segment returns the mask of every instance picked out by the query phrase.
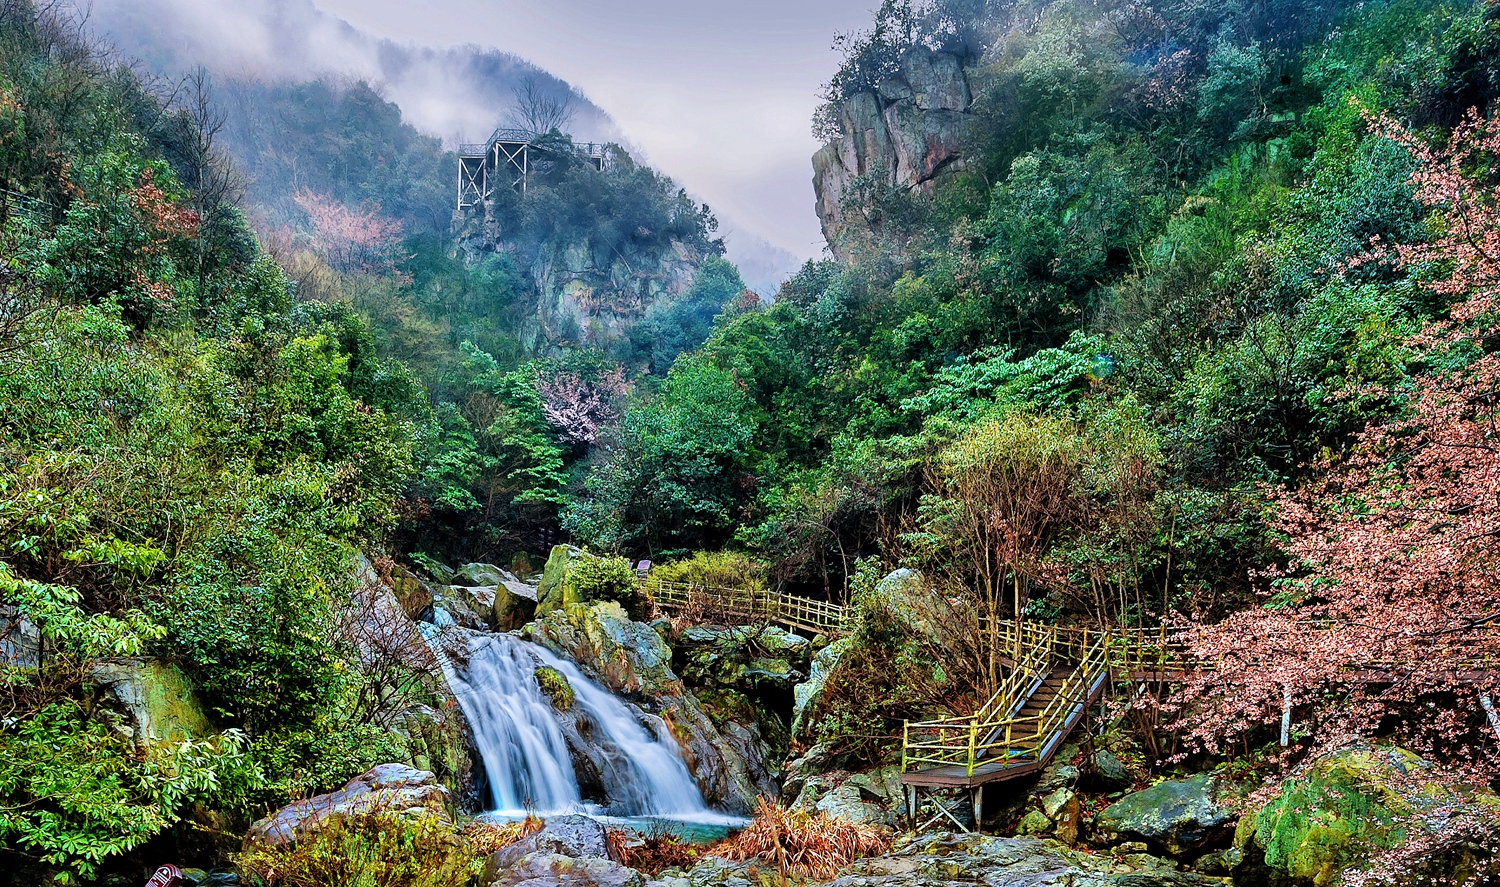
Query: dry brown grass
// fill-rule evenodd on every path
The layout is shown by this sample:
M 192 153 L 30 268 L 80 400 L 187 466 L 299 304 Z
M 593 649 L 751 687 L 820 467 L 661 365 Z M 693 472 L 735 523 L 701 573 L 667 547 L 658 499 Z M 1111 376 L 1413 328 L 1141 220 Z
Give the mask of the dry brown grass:
M 465 825 L 462 830 L 463 838 L 475 855 L 483 857 L 509 846 L 541 830 L 544 826 L 544 820 L 529 815 L 523 820 L 499 824 L 477 821 L 473 821 Z
M 759 860 L 777 869 L 783 876 L 827 880 L 836 877 L 838 871 L 859 858 L 881 854 L 889 850 L 889 840 L 878 827 L 848 822 L 821 812 L 787 811 L 762 797 L 753 822 L 736 836 L 714 850 L 717 854 L 736 861 Z
M 607 834 L 609 849 L 612 858 L 653 878 L 669 868 L 691 868 L 705 852 L 705 848 L 683 842 L 678 836 L 669 832 L 655 832 L 638 835 L 628 831 L 617 829 L 608 829 Z

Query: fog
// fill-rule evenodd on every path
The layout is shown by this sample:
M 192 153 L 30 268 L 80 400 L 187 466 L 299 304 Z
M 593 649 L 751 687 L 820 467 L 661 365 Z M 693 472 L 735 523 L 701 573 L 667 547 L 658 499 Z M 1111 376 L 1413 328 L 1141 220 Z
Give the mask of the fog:
M 834 0 L 798 7 L 780 0 L 757 4 L 655 0 L 625 4 L 575 0 L 430 0 L 423 3 L 365 0 L 90 0 L 87 13 L 91 29 L 156 72 L 177 72 L 202 64 L 217 72 L 276 80 L 304 80 L 327 75 L 366 79 L 400 107 L 410 123 L 453 144 L 481 140 L 508 116 L 515 85 L 529 76 L 557 91 L 572 91 L 577 111 L 571 129 L 581 141 L 619 141 L 715 208 L 733 259 L 754 288 L 765 292 L 803 260 L 821 255 L 824 246 L 813 210 L 810 156 L 816 149 L 809 123 L 819 88 L 839 61 L 829 48 L 835 32 L 866 24 L 872 0 Z

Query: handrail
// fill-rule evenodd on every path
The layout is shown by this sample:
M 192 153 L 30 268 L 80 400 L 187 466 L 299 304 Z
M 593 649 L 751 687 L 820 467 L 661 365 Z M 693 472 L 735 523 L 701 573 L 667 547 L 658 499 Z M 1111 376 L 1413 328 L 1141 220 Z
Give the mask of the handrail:
M 1015 638 L 1042 637 L 1042 641 L 1025 655 L 1017 657 L 1015 668 L 995 696 L 970 717 L 904 724 L 902 769 L 903 773 L 918 765 L 962 766 L 970 779 L 985 758 L 999 758 L 1009 764 L 1040 763 L 1045 749 L 1068 724 L 1080 704 L 1086 704 L 1096 682 L 1107 673 L 1111 665 L 1110 651 L 1117 642 L 1110 632 L 1083 630 L 1042 631 L 1022 625 L 1015 633 Z M 1020 718 L 1014 714 L 1022 705 L 1008 706 L 1013 688 L 1026 685 L 1028 699 L 1041 683 L 1027 681 L 1029 675 L 1042 674 L 1058 653 L 1074 653 L 1078 663 L 1063 680 L 1041 711 Z
M 654 579 L 648 576 L 642 582 L 642 587 L 658 607 L 664 609 L 680 609 L 694 605 L 704 606 L 727 616 L 774 621 L 796 628 L 827 633 L 839 633 L 845 628 L 847 613 L 845 608 L 833 603 L 758 589 L 733 588 L 694 583 L 685 583 Z

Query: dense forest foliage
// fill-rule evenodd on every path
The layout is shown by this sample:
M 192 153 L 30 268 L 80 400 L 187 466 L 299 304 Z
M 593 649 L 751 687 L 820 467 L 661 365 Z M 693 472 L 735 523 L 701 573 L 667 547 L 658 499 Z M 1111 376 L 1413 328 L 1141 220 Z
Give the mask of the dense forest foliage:
M 603 170 L 578 162 L 565 133 L 527 197 L 502 202 L 507 248 L 466 256 L 449 239 L 453 159 L 364 84 L 207 84 L 164 96 L 28 0 L 3 0 L 0 18 L 0 644 L 13 666 L 0 673 L 0 841 L 19 878 L 73 884 L 137 866 L 150 841 L 210 841 L 184 820 L 200 807 L 239 821 L 403 755 L 386 698 L 341 627 L 358 601 L 356 561 L 510 560 L 563 533 L 595 549 L 686 564 L 765 564 L 778 586 L 857 605 L 854 637 L 812 731 L 845 761 L 880 761 L 907 715 L 968 705 L 987 679 L 968 649 L 931 650 L 912 635 L 922 619 L 881 608 L 877 580 L 896 565 L 922 570 L 955 623 L 1013 618 L 1129 627 L 1202 624 L 1204 652 L 1241 656 L 1248 690 L 1226 700 L 1205 684 L 1178 698 L 1183 756 L 1258 743 L 1294 691 L 1312 743 L 1347 730 L 1396 732 L 1424 752 L 1494 770 L 1473 690 L 1427 660 L 1494 650 L 1497 491 L 1494 464 L 1499 137 L 1487 115 L 1500 87 L 1500 16 L 1482 0 L 1299 3 L 887 0 L 870 30 L 852 35 L 814 127 L 837 138 L 838 104 L 883 82 L 914 47 L 957 54 L 974 87 L 962 164 L 931 193 L 862 182 L 848 192 L 847 262 L 811 262 L 764 305 L 721 257 L 710 212 L 618 150 Z M 599 251 L 686 242 L 705 253 L 690 289 L 644 308 L 631 333 L 606 350 L 521 335 L 537 289 L 528 264 L 559 236 Z M 208 734 L 181 743 L 142 745 L 97 693 L 100 661 L 145 655 L 174 669 L 207 703 Z M 1398 690 L 1375 698 L 1324 693 L 1342 670 L 1375 660 L 1408 666 Z M 1290 665 L 1272 631 L 1390 624 Z
M 1422 488 L 1374 469 L 1400 470 L 1400 448 L 1370 462 L 1368 425 L 1411 421 L 1417 395 L 1436 372 L 1476 373 L 1495 347 L 1486 310 L 1466 312 L 1462 348 L 1432 333 L 1475 288 L 1452 280 L 1454 257 L 1477 251 L 1452 232 L 1486 237 L 1493 157 L 1488 145 L 1436 156 L 1471 109 L 1486 115 L 1496 95 L 1500 21 L 1490 3 L 1004 3 L 885 3 L 871 29 L 841 38 L 848 60 L 829 84 L 817 131 L 839 139 L 839 105 L 891 77 L 914 47 L 960 55 L 974 92 L 962 164 L 931 193 L 858 179 L 844 195 L 848 263 L 809 263 L 765 308 L 721 316 L 704 348 L 678 359 L 658 395 L 631 407 L 565 522 L 586 543 L 661 558 L 696 549 L 741 548 L 770 562 L 784 587 L 858 597 L 866 567 L 914 566 L 983 614 L 1130 626 L 1216 621 L 1250 607 L 1300 620 L 1357 619 L 1322 587 L 1354 580 L 1326 556 L 1350 530 L 1332 517 L 1342 508 L 1388 509 L 1396 526 L 1414 494 L 1360 492 L 1341 468 L 1343 458 L 1365 458 L 1365 484 Z M 850 709 L 825 720 L 824 738 L 877 759 L 901 721 L 942 698 L 966 705 L 963 654 L 900 649 L 899 619 L 876 636 L 874 660 L 840 670 Z M 1401 622 L 1408 637 L 1460 636 L 1471 651 L 1490 648 L 1477 634 L 1493 617 L 1493 582 L 1458 612 L 1435 600 L 1392 543 L 1390 560 L 1360 582 L 1394 611 L 1426 613 L 1424 627 Z M 1252 690 L 1221 688 L 1224 732 L 1237 736 L 1277 720 L 1280 685 L 1314 688 L 1282 668 Z M 1481 576 L 1493 568 L 1492 524 L 1454 542 L 1441 519 L 1428 528 L 1453 576 Z M 1389 726 L 1452 689 L 1439 678 L 1402 685 L 1401 715 L 1373 702 L 1355 720 Z M 1427 744 L 1484 746 L 1485 720 L 1472 701 Z M 1488 470 L 1469 464 L 1473 503 L 1442 500 L 1441 513 L 1478 514 Z M 1480 430 L 1494 418 L 1482 383 L 1462 396 Z M 1451 169 L 1448 188 L 1417 189 L 1429 168 Z M 1324 675 L 1375 654 L 1367 648 L 1330 659 Z M 1331 541 L 1316 557 L 1300 537 L 1315 527 Z M 1297 489 L 1317 482 L 1325 498 L 1298 506 Z M 1401 250 L 1447 237 L 1442 248 L 1416 259 Z M 1451 208 L 1465 188 L 1481 188 L 1470 207 Z M 1329 518 L 1288 524 L 1288 512 Z M 1321 730 L 1351 723 L 1329 712 Z
M 555 131 L 538 137 L 525 197 L 501 187 L 489 216 L 498 247 L 455 251 L 452 234 L 458 159 L 439 142 L 404 122 L 400 109 L 363 82 L 317 81 L 275 84 L 252 78 L 213 79 L 200 71 L 181 88 L 193 108 L 200 97 L 209 109 L 202 115 L 226 161 L 254 231 L 290 276 L 302 299 L 347 306 L 367 321 L 379 355 L 407 366 L 435 405 L 435 418 L 417 444 L 426 469 L 404 513 L 407 542 L 438 556 L 509 558 L 557 529 L 559 509 L 580 488 L 594 435 L 570 421 L 578 399 L 602 398 L 585 423 L 613 417 L 630 380 L 638 370 L 663 376 L 676 356 L 703 343 L 719 310 L 746 290 L 735 269 L 723 260 L 714 217 L 668 179 L 611 145 L 603 170 L 583 161 L 566 134 Z M 646 304 L 627 334 L 598 348 L 586 345 L 582 330 L 564 331 L 557 341 L 537 337 L 534 328 L 542 294 L 537 280 L 560 248 L 578 244 L 591 256 L 669 254 L 681 247 L 706 257 L 699 281 L 681 295 Z

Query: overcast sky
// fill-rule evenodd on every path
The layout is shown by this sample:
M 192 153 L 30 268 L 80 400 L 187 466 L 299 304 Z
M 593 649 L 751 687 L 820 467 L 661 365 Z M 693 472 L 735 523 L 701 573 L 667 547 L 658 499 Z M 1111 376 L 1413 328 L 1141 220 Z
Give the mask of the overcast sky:
M 376 36 L 436 46 L 479 44 L 513 52 L 577 86 L 616 120 L 626 137 L 645 151 L 650 162 L 719 210 L 724 217 L 804 259 L 818 256 L 824 246 L 813 207 L 810 157 L 818 148 L 809 131 L 819 89 L 838 65 L 831 45 L 835 33 L 868 27 L 878 0 L 313 0 L 321 8 Z

